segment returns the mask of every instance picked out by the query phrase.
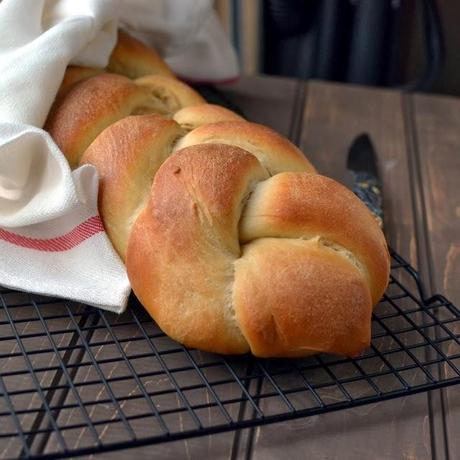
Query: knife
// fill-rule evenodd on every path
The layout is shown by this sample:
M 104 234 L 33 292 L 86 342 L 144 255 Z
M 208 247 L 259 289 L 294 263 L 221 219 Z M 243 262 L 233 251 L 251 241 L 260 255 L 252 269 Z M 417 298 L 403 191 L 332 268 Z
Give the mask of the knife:
M 367 134 L 360 134 L 353 142 L 348 152 L 347 165 L 347 169 L 350 170 L 353 176 L 353 191 L 366 205 L 375 217 L 381 228 L 383 225 L 383 219 L 382 196 L 377 164 L 377 156 L 375 150 L 370 138 Z

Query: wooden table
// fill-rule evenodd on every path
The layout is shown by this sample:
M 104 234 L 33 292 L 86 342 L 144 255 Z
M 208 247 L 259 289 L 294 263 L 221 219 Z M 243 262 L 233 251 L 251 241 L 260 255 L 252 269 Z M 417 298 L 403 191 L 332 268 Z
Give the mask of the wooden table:
M 351 178 L 345 167 L 347 150 L 354 137 L 363 132 L 369 133 L 377 149 L 383 184 L 386 234 L 391 245 L 404 257 L 419 268 L 428 291 L 443 293 L 456 304 L 460 304 L 460 100 L 446 97 L 403 94 L 397 91 L 348 86 L 313 81 L 306 83 L 288 79 L 265 77 L 242 78 L 237 84 L 221 87 L 227 97 L 241 108 L 248 119 L 268 125 L 297 143 L 321 172 L 349 185 Z M 230 459 L 237 458 L 270 459 L 280 458 L 284 460 L 309 458 L 332 459 L 391 459 L 460 458 L 460 439 L 457 435 L 460 418 L 460 386 L 447 389 L 290 422 L 189 440 L 103 454 L 97 459 L 146 458 Z M 0 458 L 12 452 L 8 446 L 0 452 Z

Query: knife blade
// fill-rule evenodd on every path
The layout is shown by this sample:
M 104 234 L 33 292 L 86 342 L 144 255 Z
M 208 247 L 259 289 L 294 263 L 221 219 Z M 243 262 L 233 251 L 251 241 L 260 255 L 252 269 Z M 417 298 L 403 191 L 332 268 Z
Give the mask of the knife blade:
M 375 217 L 380 226 L 383 227 L 383 215 L 381 187 L 379 177 L 376 151 L 368 134 L 365 133 L 358 136 L 353 142 L 349 149 L 347 161 L 347 169 L 351 171 L 353 178 L 353 191 L 366 205 Z

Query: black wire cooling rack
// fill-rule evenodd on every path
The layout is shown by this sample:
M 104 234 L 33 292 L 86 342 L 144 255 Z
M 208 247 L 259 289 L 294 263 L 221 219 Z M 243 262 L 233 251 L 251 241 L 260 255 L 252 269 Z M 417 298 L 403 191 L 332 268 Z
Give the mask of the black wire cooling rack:
M 375 311 L 372 324 L 373 338 L 371 347 L 359 358 L 353 359 L 322 355 L 296 360 L 264 360 L 251 357 L 227 357 L 209 354 L 186 348 L 166 337 L 133 299 L 127 313 L 119 316 L 81 305 L 0 288 L 0 451 L 5 458 L 62 458 L 163 442 L 227 431 L 339 410 L 443 387 L 460 382 L 459 310 L 439 294 L 426 300 L 417 272 L 397 254 L 392 253 L 391 281 L 387 292 Z

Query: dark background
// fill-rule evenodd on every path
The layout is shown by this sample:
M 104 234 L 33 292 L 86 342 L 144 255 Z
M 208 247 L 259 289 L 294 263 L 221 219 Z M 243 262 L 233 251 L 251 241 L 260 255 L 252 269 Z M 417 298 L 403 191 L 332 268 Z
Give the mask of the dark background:
M 460 95 L 460 1 L 456 0 L 216 0 L 216 9 L 239 55 L 243 72 L 310 78 L 376 86 L 402 88 L 410 90 Z

